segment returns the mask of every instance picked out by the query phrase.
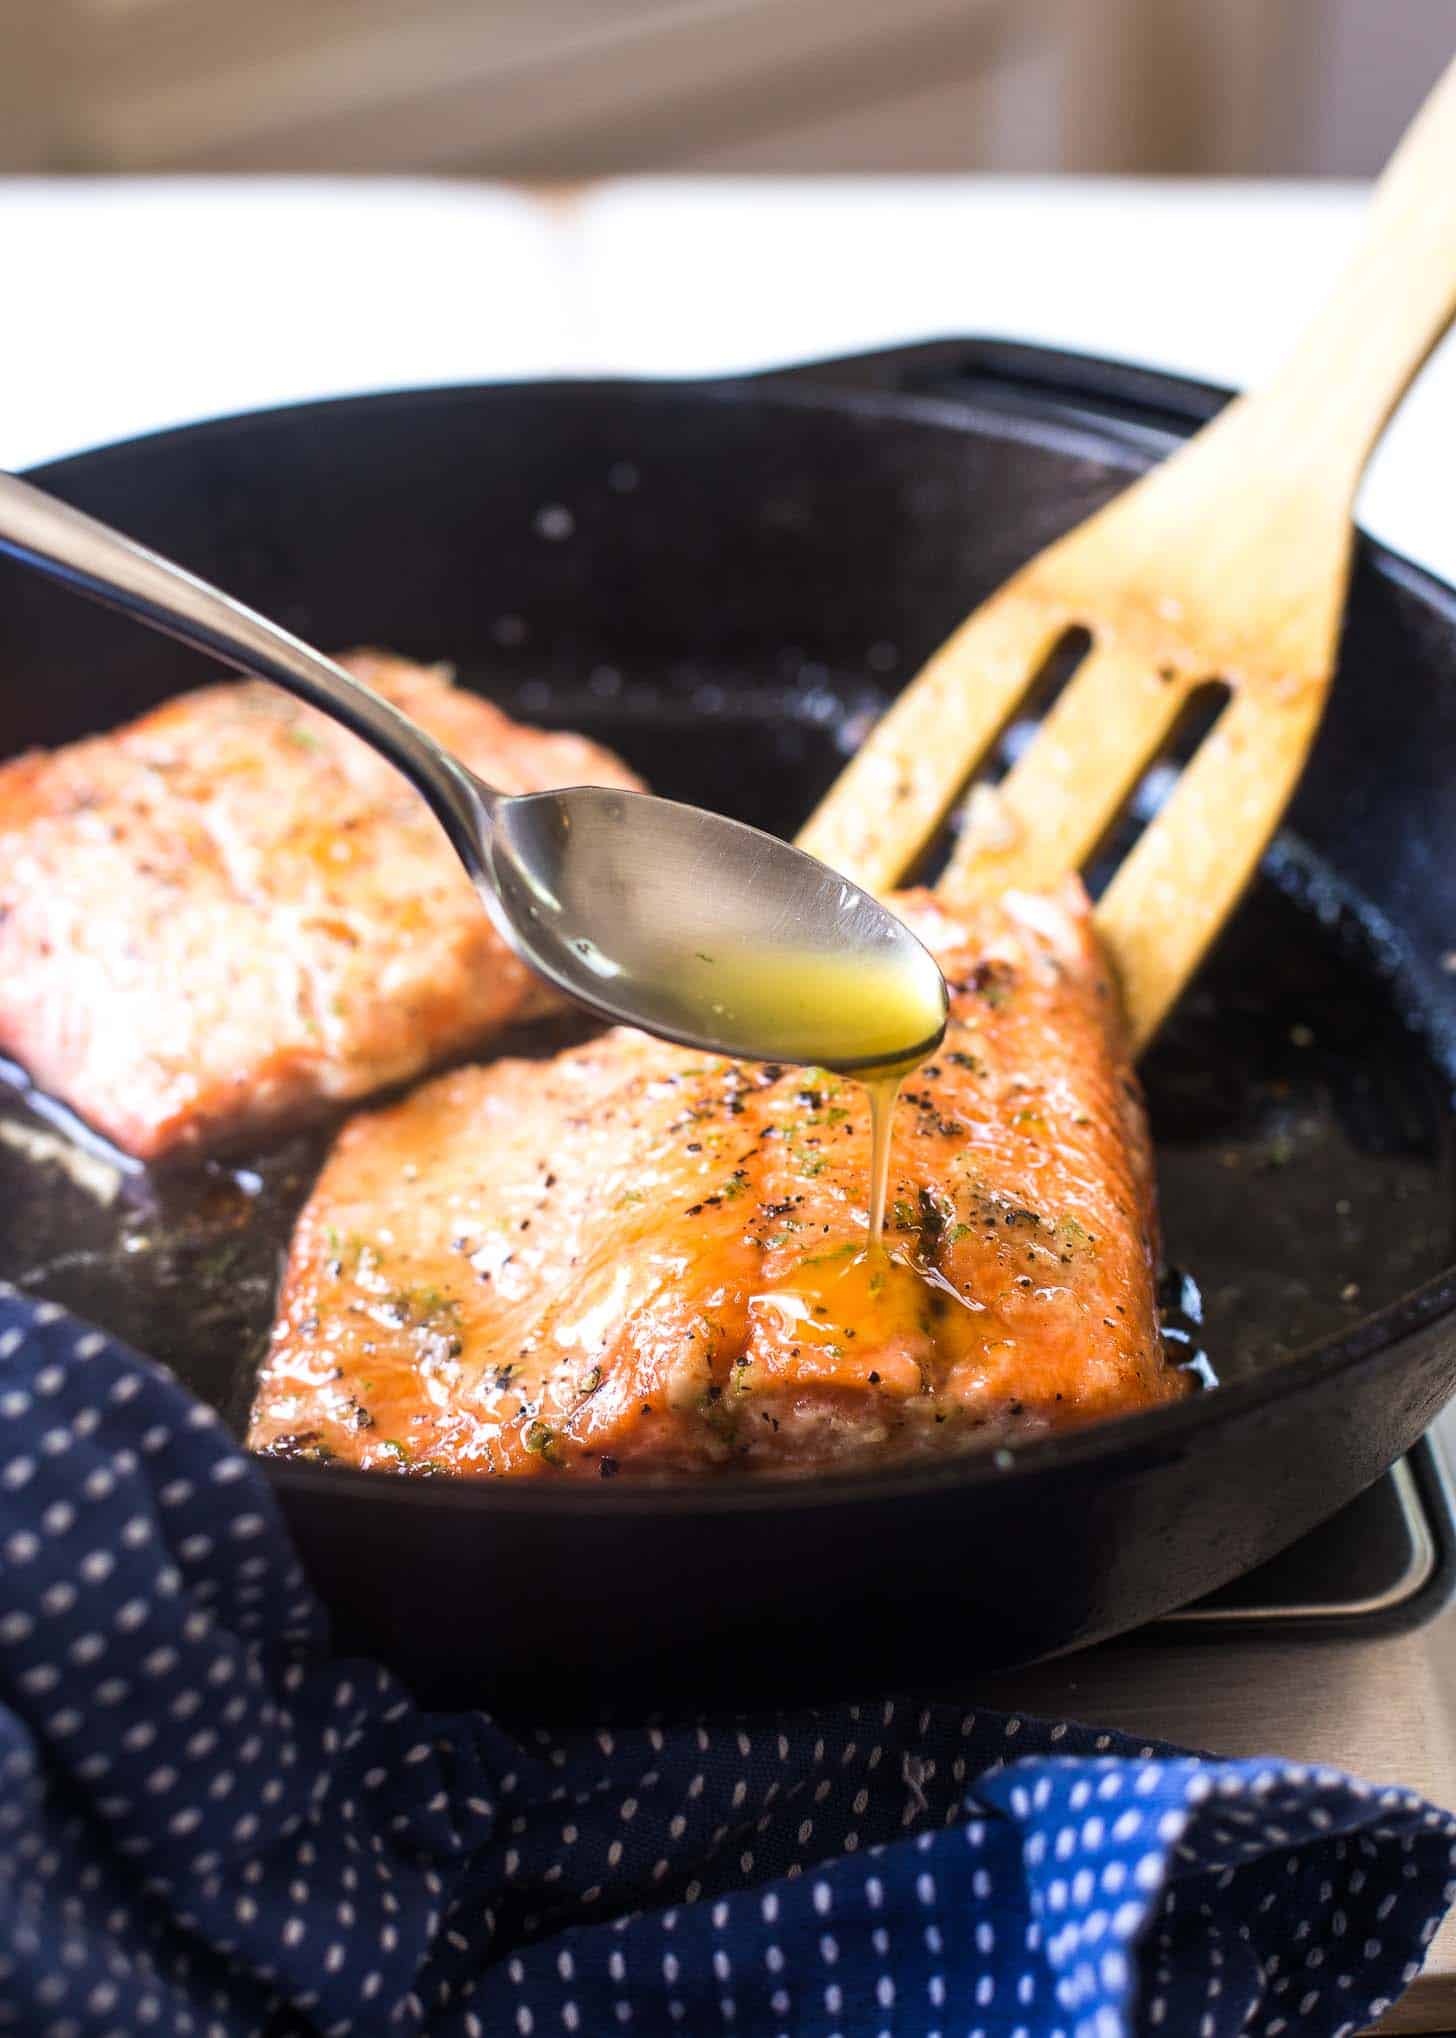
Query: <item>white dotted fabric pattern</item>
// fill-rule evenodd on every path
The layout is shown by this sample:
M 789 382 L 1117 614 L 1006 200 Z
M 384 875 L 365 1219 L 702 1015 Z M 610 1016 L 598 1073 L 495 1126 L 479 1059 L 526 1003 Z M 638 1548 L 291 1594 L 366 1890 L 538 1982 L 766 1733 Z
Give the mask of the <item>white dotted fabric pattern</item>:
M 896 1700 L 663 1729 L 510 1734 L 483 1713 L 427 1714 L 378 1666 L 336 1659 L 263 1477 L 170 1375 L 54 1308 L 0 1289 L 0 2026 L 38 2038 L 372 2038 L 372 2034 L 783 2034 L 798 2038 L 1122 2038 L 1163 2031 L 1181 2038 L 1352 2038 L 1408 1985 L 1455 1892 L 1456 1821 L 1408 1793 L 1289 1763 L 1199 1759 L 1082 1727 Z

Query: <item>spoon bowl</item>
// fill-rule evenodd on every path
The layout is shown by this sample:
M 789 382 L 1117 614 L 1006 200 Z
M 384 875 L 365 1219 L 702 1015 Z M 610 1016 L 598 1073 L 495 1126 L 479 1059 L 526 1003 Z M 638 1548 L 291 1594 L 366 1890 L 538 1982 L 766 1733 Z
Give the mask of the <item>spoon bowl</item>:
M 847 1073 L 917 1062 L 932 1051 L 945 1029 L 948 996 L 938 966 L 917 937 L 875 898 L 806 853 L 752 827 L 677 802 L 606 788 L 578 787 L 496 800 L 484 897 L 501 933 L 533 968 L 579 1002 L 663 1037 L 717 1053 L 772 1062 L 811 1063 Z

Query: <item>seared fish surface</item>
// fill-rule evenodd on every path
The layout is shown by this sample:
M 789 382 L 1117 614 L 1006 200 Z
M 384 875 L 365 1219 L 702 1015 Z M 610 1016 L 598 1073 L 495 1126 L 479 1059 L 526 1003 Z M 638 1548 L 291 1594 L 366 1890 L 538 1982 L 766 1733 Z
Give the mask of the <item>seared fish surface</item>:
M 188 693 L 116 732 L 0 765 L 0 1049 L 120 1146 L 146 1159 L 267 1130 L 329 1100 L 355 1100 L 480 1044 L 508 1023 L 542 1008 L 546 994 L 493 931 L 468 878 L 422 799 L 366 744 L 272 686 L 234 681 Z M 342 661 L 491 782 L 515 792 L 586 782 L 637 785 L 620 760 L 579 736 L 533 731 L 450 681 L 448 668 L 424 668 L 377 652 L 356 652 Z
M 1156 1311 L 1152 1171 L 1144 1117 L 1084 894 L 1075 886 L 954 914 L 927 894 L 905 894 L 899 908 L 936 951 L 954 993 L 944 1046 L 908 1081 L 897 1106 L 886 1254 L 865 1252 L 870 1128 L 863 1090 L 822 1072 L 717 1061 L 622 1028 L 554 1059 L 462 1068 L 345 1127 L 299 1222 L 250 1428 L 253 1447 L 394 1470 L 546 1477 L 732 1468 L 848 1467 L 1070 1426 L 1169 1400 L 1187 1384 L 1165 1361 Z

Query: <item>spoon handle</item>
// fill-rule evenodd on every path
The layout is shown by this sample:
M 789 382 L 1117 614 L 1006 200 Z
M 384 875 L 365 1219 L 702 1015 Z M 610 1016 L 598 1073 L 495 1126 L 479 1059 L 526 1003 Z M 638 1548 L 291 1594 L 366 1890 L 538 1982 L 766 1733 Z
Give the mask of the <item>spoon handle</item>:
M 496 795 L 399 710 L 311 647 L 197 577 L 91 517 L 11 475 L 0 473 L 0 549 L 55 579 L 240 670 L 275 683 L 344 724 L 393 763 L 428 801 L 476 882 L 485 878 L 485 852 Z

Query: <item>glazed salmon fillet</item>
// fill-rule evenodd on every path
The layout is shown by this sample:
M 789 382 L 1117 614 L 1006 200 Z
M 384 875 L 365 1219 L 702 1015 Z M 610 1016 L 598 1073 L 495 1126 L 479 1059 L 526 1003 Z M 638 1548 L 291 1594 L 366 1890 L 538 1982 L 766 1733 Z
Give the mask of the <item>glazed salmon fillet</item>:
M 541 1008 L 546 994 L 494 932 L 463 869 L 424 802 L 380 756 L 336 724 L 267 684 L 232 681 L 189 692 L 116 732 L 0 764 L 0 1050 L 122 1148 L 147 1160 L 268 1130 L 328 1101 L 357 1099 L 479 1045 L 508 1023 Z M 591 781 L 634 787 L 638 782 L 615 757 L 578 736 L 533 731 L 450 681 L 449 671 L 363 650 L 341 661 L 494 784 L 518 792 Z
M 941 1050 L 905 1084 L 896 1111 L 886 1253 L 866 1253 L 869 1129 L 863 1089 L 818 1071 L 717 1061 L 622 1028 L 554 1059 L 461 1068 L 343 1129 L 298 1225 L 249 1431 L 254 1448 L 405 1471 L 546 1477 L 858 1465 L 1075 1425 L 1172 1399 L 1187 1383 L 1165 1360 L 1156 1310 L 1152 1172 L 1145 1122 L 1084 894 L 1078 886 L 954 914 L 927 894 L 904 895 L 899 908 L 936 952 L 952 989 L 952 1019 Z

